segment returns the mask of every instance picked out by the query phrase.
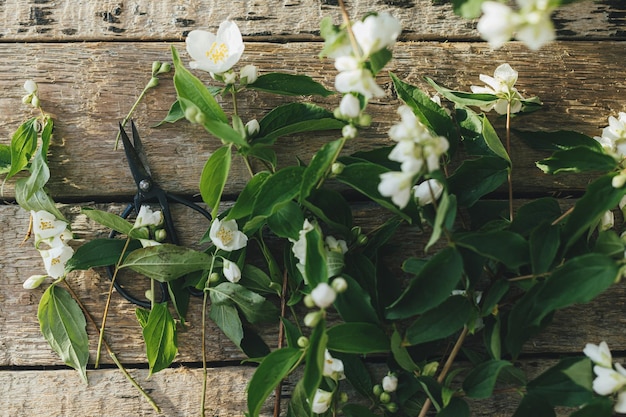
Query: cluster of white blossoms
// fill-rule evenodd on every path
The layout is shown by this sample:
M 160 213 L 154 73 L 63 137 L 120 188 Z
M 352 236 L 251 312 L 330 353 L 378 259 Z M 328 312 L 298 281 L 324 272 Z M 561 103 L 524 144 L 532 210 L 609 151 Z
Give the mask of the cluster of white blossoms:
M 36 82 L 32 80 L 28 80 L 24 83 L 23 87 L 27 94 L 22 97 L 22 102 L 25 104 L 31 104 L 33 107 L 38 108 L 40 107 L 40 101 L 37 94 L 38 92 L 38 86 Z
M 399 21 L 388 13 L 370 14 L 364 19 L 352 24 L 351 29 L 359 51 L 355 51 L 346 37 L 343 43 L 336 45 L 327 55 L 335 60 L 335 66 L 339 73 L 335 78 L 335 89 L 342 93 L 359 93 L 367 99 L 384 96 L 384 91 L 377 85 L 373 75 L 366 65 L 367 60 L 375 53 L 394 44 L 402 29 Z
M 237 74 L 231 70 L 234 65 L 238 63 L 244 51 L 244 45 L 242 36 L 237 24 L 231 21 L 224 21 L 220 25 L 216 34 L 202 30 L 194 30 L 189 33 L 186 39 L 186 49 L 191 58 L 190 67 L 208 72 L 215 78 L 223 81 L 227 84 L 234 84 L 237 80 Z M 240 83 L 245 85 L 254 83 L 258 77 L 258 68 L 253 65 L 246 65 L 240 69 L 239 77 Z
M 31 211 L 33 230 L 35 241 L 35 247 L 40 253 L 42 257 L 47 275 L 33 275 L 26 280 L 23 285 L 25 289 L 32 289 L 36 288 L 49 276 L 55 279 L 59 278 L 65 275 L 65 266 L 68 260 L 73 256 L 74 250 L 69 246 L 67 242 L 72 239 L 72 235 L 68 228 L 68 224 L 47 211 L 42 210 L 40 211 Z
M 615 413 L 626 414 L 626 369 L 618 363 L 613 364 L 612 360 L 612 356 L 607 343 L 603 341 L 598 345 L 588 343 L 582 352 L 595 364 L 593 370 L 596 376 L 593 382 L 593 389 L 597 394 L 605 396 L 617 394 L 617 400 L 614 406 Z
M 344 369 L 344 365 L 342 361 L 336 358 L 333 358 L 328 350 L 325 350 L 324 364 L 322 372 L 323 376 L 331 378 L 336 382 L 345 379 Z M 318 388 L 314 396 L 312 404 L 312 409 L 313 413 L 320 414 L 325 413 L 329 408 L 332 402 L 333 396 L 333 392 L 326 391 Z
M 381 181 L 377 187 L 381 195 L 391 198 L 398 207 L 403 208 L 408 204 L 413 189 L 416 198 L 422 202 L 429 204 L 442 193 L 442 185 L 436 182 L 427 182 L 425 186 L 413 188 L 415 178 L 426 172 L 432 172 L 439 169 L 440 158 L 449 148 L 448 140 L 444 137 L 433 134 L 429 129 L 420 122 L 408 106 L 404 105 L 397 110 L 401 117 L 401 122 L 391 127 L 389 134 L 390 138 L 397 142 L 396 146 L 391 151 L 388 158 L 401 164 L 401 171 L 394 171 L 381 174 Z M 426 197 L 426 190 L 430 197 Z
M 479 20 L 477 28 L 482 38 L 489 42 L 491 48 L 498 48 L 513 38 L 521 41 L 533 50 L 537 50 L 546 44 L 554 40 L 556 36 L 551 14 L 556 8 L 555 2 L 550 0 L 516 0 L 518 8 L 515 10 L 505 4 L 494 1 L 484 1 L 481 6 L 483 14 Z
M 212 223 L 209 232 L 209 236 L 213 244 L 219 249 L 228 252 L 236 251 L 247 246 L 248 236 L 244 233 L 239 231 L 237 221 L 231 220 L 222 221 L 216 218 Z M 223 273 L 226 279 L 231 282 L 236 283 L 241 279 L 241 271 L 237 264 L 223 257 Z
M 518 77 L 518 72 L 511 67 L 507 62 L 497 67 L 493 77 L 484 74 L 480 74 L 479 79 L 484 82 L 487 86 L 470 86 L 472 93 L 479 94 L 489 94 L 497 96 L 498 100 L 491 102 L 481 107 L 481 110 L 487 112 L 493 109 L 499 114 L 503 115 L 506 114 L 510 104 L 510 113 L 519 113 L 522 109 L 522 102 L 523 98 L 514 85 L 517 81 Z
M 622 162 L 626 157 L 626 112 L 619 112 L 618 117 L 610 116 L 608 120 L 609 125 L 603 128 L 601 136 L 594 137 L 594 139 L 600 143 L 606 153 L 614 157 L 617 161 Z M 621 188 L 626 182 L 626 170 L 622 170 L 617 176 L 613 177 L 612 184 L 614 188 Z

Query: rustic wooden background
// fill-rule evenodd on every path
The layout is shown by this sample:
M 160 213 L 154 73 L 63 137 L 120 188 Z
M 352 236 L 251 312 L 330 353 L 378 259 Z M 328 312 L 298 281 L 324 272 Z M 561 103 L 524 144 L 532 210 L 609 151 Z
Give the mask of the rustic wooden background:
M 192 28 L 215 30 L 223 19 L 236 20 L 247 42 L 243 60 L 257 64 L 262 72 L 275 70 L 306 73 L 331 88 L 335 74 L 332 62 L 316 58 L 321 46 L 317 24 L 324 15 L 341 19 L 336 0 L 176 0 L 136 1 L 2 0 L 0 6 L 0 141 L 7 144 L 13 131 L 31 111 L 20 103 L 25 79 L 38 81 L 43 108 L 55 116 L 55 134 L 49 157 L 52 175 L 48 189 L 71 220 L 77 244 L 108 233 L 79 214 L 80 206 L 88 205 L 119 212 L 135 191 L 122 152 L 113 150 L 118 121 L 122 119 L 149 78 L 152 60 L 169 61 L 170 44 L 184 52 L 184 36 Z M 543 110 L 522 120 L 526 128 L 547 130 L 570 129 L 598 136 L 608 117 L 626 109 L 626 29 L 626 2 L 616 0 L 577 3 L 555 13 L 559 40 L 535 54 L 515 42 L 495 52 L 477 37 L 475 23 L 455 17 L 449 5 L 439 5 L 430 0 L 356 0 L 347 2 L 353 17 L 370 10 L 390 11 L 402 21 L 404 31 L 389 68 L 411 83 L 422 85 L 421 77 L 429 76 L 448 86 L 469 89 L 481 73 L 491 74 L 497 65 L 506 61 L 519 71 L 519 90 L 526 96 L 539 95 L 546 105 Z M 0 209 L 0 416 L 150 416 L 156 414 L 104 356 L 104 368 L 88 371 L 90 385 L 84 385 L 77 374 L 63 365 L 41 336 L 36 318 L 37 304 L 43 290 L 24 291 L 21 284 L 28 276 L 43 271 L 41 260 L 31 244 L 20 245 L 28 224 L 28 214 L 14 204 L 12 187 L 8 185 Z M 108 322 L 107 338 L 121 359 L 169 416 L 197 415 L 201 379 L 200 356 L 199 304 L 190 313 L 191 330 L 180 337 L 180 353 L 174 366 L 148 379 L 146 360 L 132 306 L 115 296 Z M 150 92 L 135 113 L 156 180 L 165 188 L 193 197 L 203 164 L 220 142 L 188 123 L 151 129 L 164 116 L 175 95 L 168 75 L 157 89 Z M 619 285 L 592 303 L 560 312 L 546 332 L 529 343 L 518 365 L 534 375 L 563 355 L 580 354 L 585 343 L 606 340 L 618 354 L 626 351 L 624 305 L 626 286 Z M 241 416 L 245 407 L 245 386 L 254 368 L 239 363 L 243 356 L 213 325 L 208 330 L 209 362 L 208 416 Z M 560 197 L 564 207 L 572 203 L 591 177 L 544 176 L 533 164 L 544 155 L 530 150 L 513 138 L 514 184 L 517 199 L 548 195 Z M 388 77 L 379 79 L 388 96 L 370 105 L 376 124 L 348 146 L 349 152 L 387 143 L 386 131 L 394 120 L 398 100 L 394 97 Z M 101 273 L 91 271 L 72 274 L 69 280 L 96 319 L 100 319 L 108 285 Z M 290 162 L 296 155 L 306 160 L 317 146 L 335 137 L 333 133 L 286 137 L 278 160 Z M 473 404 L 473 416 L 509 416 L 515 408 L 518 396 L 500 395 L 487 402 Z M 275 98 L 251 93 L 241 101 L 242 114 L 258 118 L 278 103 Z M 378 210 L 365 203 L 356 203 L 358 220 L 366 229 L 379 221 Z M 178 215 L 181 233 L 191 245 L 206 227 Z M 226 191 L 231 198 L 241 190 L 247 178 L 242 165 L 236 164 Z M 420 239 L 412 237 L 398 244 L 408 252 Z M 276 329 L 267 329 L 267 342 L 275 346 Z M 335 107 L 337 96 L 317 102 Z M 93 353 L 96 341 L 94 328 L 89 328 Z

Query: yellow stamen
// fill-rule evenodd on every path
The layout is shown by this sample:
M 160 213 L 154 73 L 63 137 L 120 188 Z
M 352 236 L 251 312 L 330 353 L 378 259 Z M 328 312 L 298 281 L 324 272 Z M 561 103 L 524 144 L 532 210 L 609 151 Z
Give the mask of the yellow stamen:
M 52 258 L 51 262 L 51 266 L 52 264 L 53 266 L 58 264 L 61 263 L 60 258 L 58 257 L 54 258 Z
M 228 47 L 225 43 L 221 43 L 213 42 L 209 50 L 205 52 L 205 56 L 215 63 L 217 63 L 225 60 L 228 55 Z
M 221 240 L 224 245 L 228 245 L 233 239 L 233 232 L 222 227 L 221 226 L 217 233 L 217 237 Z
M 53 229 L 54 228 L 54 224 L 53 223 L 49 221 L 41 220 L 40 223 L 40 229 L 43 230 Z

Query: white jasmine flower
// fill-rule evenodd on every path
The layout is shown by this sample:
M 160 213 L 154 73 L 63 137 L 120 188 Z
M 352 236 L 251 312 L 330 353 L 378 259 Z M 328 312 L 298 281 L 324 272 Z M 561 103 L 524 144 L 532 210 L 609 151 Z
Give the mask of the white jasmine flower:
M 331 378 L 336 381 L 340 380 L 345 379 L 344 369 L 344 365 L 342 361 L 338 359 L 332 357 L 327 348 L 325 351 L 325 355 L 323 371 L 323 375 Z
M 362 65 L 355 57 L 349 56 L 340 56 L 335 61 L 335 67 L 340 73 L 336 76 L 335 83 L 336 90 L 342 93 L 356 92 L 361 94 L 368 99 L 375 97 L 382 97 L 385 95 L 384 91 L 377 85 L 371 72 L 362 66 Z
M 247 245 L 248 237 L 242 232 L 238 230 L 237 222 L 233 220 L 222 221 L 216 218 L 214 219 L 209 232 L 210 239 L 215 246 L 222 250 L 230 252 L 241 249 Z
M 617 372 L 611 368 L 596 365 L 593 369 L 596 376 L 593 382 L 593 390 L 600 395 L 609 395 L 615 393 L 626 385 L 626 371 L 618 363 L 616 366 Z
M 331 404 L 332 400 L 332 393 L 330 392 L 319 389 L 317 389 L 313 399 L 313 403 L 311 407 L 313 413 L 320 414 L 325 413 L 329 408 Z
M 237 283 L 241 278 L 241 272 L 237 264 L 227 259 L 223 259 L 223 273 L 227 280 L 233 283 Z
M 302 230 L 300 230 L 299 235 L 299 239 L 296 241 L 292 239 L 288 239 L 293 243 L 292 251 L 294 255 L 299 261 L 300 264 L 305 265 L 306 261 L 306 234 L 314 228 L 312 224 L 306 218 L 304 221 Z
M 251 137 L 257 135 L 260 130 L 260 125 L 257 119 L 252 119 L 246 123 L 245 128 L 247 135 Z
M 331 286 L 324 282 L 317 285 L 311 292 L 311 296 L 316 306 L 320 308 L 324 309 L 332 305 L 336 298 L 336 292 Z
M 65 272 L 65 264 L 72 256 L 74 252 L 70 246 L 66 245 L 60 245 L 47 250 L 40 250 L 40 253 L 43 259 L 45 268 L 49 276 L 56 279 L 63 276 Z
M 193 61 L 189 62 L 192 69 L 198 69 L 212 73 L 220 74 L 225 72 L 232 68 L 239 60 L 244 50 L 243 40 L 238 26 L 233 21 L 224 21 L 220 25 L 216 34 L 201 30 L 194 30 L 190 32 L 186 39 L 186 48 Z
M 547 0 L 517 0 L 518 5 L 520 6 L 519 19 L 520 20 L 516 35 L 517 39 L 525 43 L 530 49 L 537 50 L 546 44 L 554 40 L 556 37 L 554 26 L 551 19 L 551 14 L 556 7 L 553 3 Z
M 404 140 L 396 144 L 388 156 L 388 159 L 394 161 L 401 163 L 401 171 L 415 174 L 421 171 L 424 165 L 423 152 L 423 148 L 417 143 L 412 141 Z
M 481 6 L 483 14 L 479 20 L 477 25 L 477 29 L 483 39 L 487 41 L 492 48 L 496 49 L 502 46 L 512 38 L 518 24 L 519 18 L 515 12 L 507 5 L 494 1 L 484 1 Z
M 583 353 L 595 364 L 607 368 L 612 368 L 612 356 L 608 346 L 606 342 L 602 341 L 599 345 L 588 343 L 583 350 Z
M 156 226 L 162 225 L 163 221 L 163 216 L 161 210 L 153 211 L 152 212 L 151 208 L 145 205 L 141 205 L 140 209 L 136 219 L 133 227 L 136 229 L 143 227 Z
M 623 159 L 626 155 L 626 113 L 620 112 L 617 119 L 611 115 L 608 119 L 609 125 L 602 130 L 602 137 L 594 137 L 602 146 L 606 152 L 618 159 Z
M 364 20 L 355 22 L 352 26 L 352 30 L 359 46 L 366 57 L 386 47 L 393 45 L 400 34 L 402 30 L 400 22 L 388 13 L 379 13 L 381 14 L 367 16 Z
M 381 195 L 387 197 L 391 197 L 392 202 L 402 209 L 408 204 L 411 194 L 411 190 L 414 174 L 410 172 L 388 172 L 380 175 L 381 181 L 378 186 L 378 190 Z
M 49 275 L 31 275 L 23 284 L 23 288 L 26 289 L 34 289 L 39 287 L 48 276 Z
M 38 90 L 38 86 L 36 82 L 32 80 L 27 80 L 24 84 L 23 89 L 29 94 L 36 94 Z
M 432 203 L 438 199 L 441 195 L 443 191 L 443 186 L 440 182 L 435 179 L 430 179 L 421 183 L 413 188 L 415 198 L 417 198 L 419 206 L 425 206 Z
M 342 98 L 339 106 L 339 110 L 341 115 L 347 118 L 354 119 L 359 116 L 361 111 L 361 107 L 360 102 L 358 98 L 351 94 L 345 94 Z
M 67 224 L 65 221 L 59 220 L 52 214 L 43 210 L 38 211 L 31 211 L 31 214 L 33 222 L 33 230 L 36 242 L 46 239 L 54 238 L 61 235 L 67 229 Z
M 505 63 L 497 67 L 494 73 L 494 78 L 483 74 L 478 77 L 489 87 L 475 86 L 470 86 L 473 93 L 480 93 L 496 95 L 499 99 L 484 106 L 481 106 L 481 110 L 486 111 L 493 109 L 499 114 L 506 114 L 508 103 L 511 102 L 511 113 L 516 113 L 522 110 L 522 105 L 521 100 L 523 98 L 514 86 L 518 77 L 518 72 L 512 68 L 509 64 Z
M 330 235 L 325 237 L 325 242 L 327 247 L 329 251 L 344 254 L 348 251 L 347 243 L 345 240 L 337 239 Z
M 391 393 L 396 391 L 398 383 L 398 379 L 395 375 L 391 374 L 389 374 L 384 377 L 382 381 L 382 386 L 384 391 Z
M 258 69 L 255 65 L 249 64 L 243 67 L 240 71 L 240 78 L 242 83 L 247 84 L 253 84 L 258 78 Z

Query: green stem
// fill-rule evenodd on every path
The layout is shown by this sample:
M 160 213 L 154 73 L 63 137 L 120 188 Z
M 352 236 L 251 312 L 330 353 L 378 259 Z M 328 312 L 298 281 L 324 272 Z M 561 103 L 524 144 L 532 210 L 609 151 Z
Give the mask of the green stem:
M 511 158 L 511 140 L 510 135 L 511 113 L 511 102 L 509 101 L 507 102 L 506 125 L 506 150 L 510 160 Z M 509 207 L 509 218 L 512 223 L 514 217 L 513 208 L 513 197 L 512 174 L 512 163 L 508 170 L 507 180 L 508 180 Z
M 131 108 L 128 113 L 122 121 L 121 125 L 124 127 L 130 119 L 132 115 L 136 109 L 141 100 L 142 100 L 149 89 L 154 87 L 154 82 L 153 79 L 157 78 L 153 75 L 140 94 Z M 118 149 L 119 142 L 121 134 L 119 130 L 115 141 L 114 150 Z
M 103 338 L 110 304 L 115 281 L 122 261 L 125 253 L 127 249 L 130 242 L 130 236 L 126 240 L 124 247 L 116 264 L 115 268 L 111 281 L 104 310 L 101 328 L 100 327 L 97 349 L 96 353 L 95 368 L 99 367 Z
M 119 360 L 108 343 L 103 338 L 103 343 L 109 355 L 118 368 L 126 378 L 141 394 L 144 397 L 157 413 L 161 412 L 160 408 L 150 396 L 134 379 Z M 63 281 L 71 295 L 76 301 L 87 319 L 93 326 L 100 335 L 98 327 L 94 319 L 80 300 L 77 295 L 66 280 Z
M 202 326 L 201 335 L 202 339 L 201 343 L 203 375 L 200 416 L 205 417 L 205 413 L 206 395 L 208 374 L 206 356 L 206 328 L 207 308 L 210 284 L 210 279 L 213 272 L 215 259 L 219 250 L 216 250 L 212 258 L 209 272 L 203 293 L 203 298 L 201 320 L 201 328 Z

